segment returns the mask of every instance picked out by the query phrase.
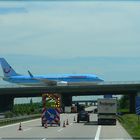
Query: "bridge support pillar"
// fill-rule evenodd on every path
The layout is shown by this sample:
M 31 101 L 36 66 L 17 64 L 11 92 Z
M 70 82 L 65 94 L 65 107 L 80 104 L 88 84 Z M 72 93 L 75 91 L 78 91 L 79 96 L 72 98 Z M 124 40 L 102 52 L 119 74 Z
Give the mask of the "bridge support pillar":
M 2 95 L 4 96 L 0 96 L 0 110 L 1 112 L 6 111 L 12 110 L 14 102 L 14 97 L 7 95 Z
M 64 95 L 62 95 L 62 106 L 64 111 L 64 107 L 67 106 L 72 106 L 72 96 Z
M 130 113 L 135 113 L 135 100 L 136 94 L 131 94 L 133 95 L 129 95 L 130 106 L 129 109 Z

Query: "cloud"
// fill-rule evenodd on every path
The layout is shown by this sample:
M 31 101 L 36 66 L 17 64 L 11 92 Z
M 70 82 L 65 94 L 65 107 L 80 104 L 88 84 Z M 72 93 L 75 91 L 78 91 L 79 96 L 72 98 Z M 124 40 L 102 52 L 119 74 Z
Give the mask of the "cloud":
M 5 3 L 0 7 L 6 8 L 13 7 L 13 9 L 9 9 L 9 13 L 6 13 L 0 16 L 0 56 L 3 56 L 10 60 L 19 73 L 27 74 L 27 70 L 30 69 L 34 74 L 61 73 L 94 73 L 100 75 L 103 79 L 110 80 L 110 79 L 115 80 L 119 79 L 128 80 L 132 79 L 137 80 L 139 76 L 140 69 L 139 65 L 140 39 L 139 41 L 140 27 L 140 21 L 139 17 L 140 9 L 140 2 L 102 2 L 89 1 L 87 2 L 33 2 L 11 3 Z
M 5 15 L 6 14 L 13 14 L 17 13 L 15 14 L 27 13 L 27 9 L 23 7 L 0 7 L 0 14 L 4 15 L 3 14 Z
M 0 25 L 1 30 L 0 35 L 0 53 L 3 54 L 10 53 L 23 54 L 40 54 L 52 57 L 59 58 L 57 57 L 66 58 L 80 56 L 133 56 L 139 56 L 139 50 L 140 52 L 139 43 L 140 45 L 139 37 L 140 29 L 139 27 L 140 23 L 140 19 L 137 18 L 140 11 L 139 9 L 140 3 L 135 3 L 123 2 L 117 3 L 119 2 L 80 2 L 67 2 L 48 2 L 34 3 L 27 3 L 21 4 L 21 7 L 26 7 L 20 9 L 20 3 L 17 8 L 15 7 L 10 9 L 4 5 L 4 8 L 9 9 L 10 12 L 18 10 L 25 11 L 30 11 L 25 14 L 9 14 L 2 17 Z

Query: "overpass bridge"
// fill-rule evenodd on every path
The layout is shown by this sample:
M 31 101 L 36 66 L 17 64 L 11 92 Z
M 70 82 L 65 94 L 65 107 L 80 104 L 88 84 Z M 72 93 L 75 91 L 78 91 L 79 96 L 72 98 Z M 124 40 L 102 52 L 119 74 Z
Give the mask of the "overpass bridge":
M 67 105 L 67 106 L 72 104 L 72 96 L 78 96 L 97 95 L 105 95 L 109 94 L 116 95 L 125 95 L 123 94 L 129 95 L 130 99 L 130 112 L 134 112 L 135 110 L 135 96 L 139 94 L 140 92 L 140 81 L 133 82 L 129 81 L 131 82 L 101 82 L 97 84 L 87 83 L 75 84 L 71 84 L 67 86 L 42 86 L 36 87 L 18 86 L 0 86 L 0 108 L 2 108 L 5 110 L 10 109 L 12 106 L 14 98 L 19 97 L 38 97 L 42 96 L 43 93 L 49 93 L 54 94 L 52 93 L 57 93 L 62 95 L 62 101 L 63 105 Z

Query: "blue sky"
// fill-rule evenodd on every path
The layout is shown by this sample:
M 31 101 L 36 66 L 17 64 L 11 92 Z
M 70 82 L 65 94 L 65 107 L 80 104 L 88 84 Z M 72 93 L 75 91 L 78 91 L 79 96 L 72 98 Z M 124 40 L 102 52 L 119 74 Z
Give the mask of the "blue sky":
M 10 64 L 15 68 L 18 73 L 27 74 L 27 70 L 29 70 L 34 74 L 66 73 L 85 73 L 96 74 L 106 81 L 131 81 L 140 80 L 140 15 L 140 1 L 121 1 L 117 2 L 105 1 L 106 2 L 100 1 L 101 2 L 94 1 L 82 2 L 78 1 L 74 2 L 70 1 L 66 2 L 63 1 L 59 2 L 4 2 L 0 1 L 0 57 L 5 57 Z M 0 68 L 0 76 L 2 72 Z

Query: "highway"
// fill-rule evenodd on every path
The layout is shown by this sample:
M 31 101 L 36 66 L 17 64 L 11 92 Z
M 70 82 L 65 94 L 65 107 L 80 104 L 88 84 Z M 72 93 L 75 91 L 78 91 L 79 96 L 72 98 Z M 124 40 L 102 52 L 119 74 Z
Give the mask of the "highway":
M 14 140 L 12 139 L 21 140 L 25 139 L 28 140 L 34 139 L 37 140 L 55 140 L 59 139 L 66 140 L 91 140 L 132 140 L 132 139 L 129 135 L 119 123 L 117 121 L 117 125 L 115 126 L 109 125 L 111 126 L 105 125 L 97 125 L 97 115 L 92 113 L 91 115 L 90 113 L 90 123 L 83 122 L 77 123 L 74 120 L 74 115 L 76 118 L 77 114 L 61 114 L 61 126 L 59 127 L 49 127 L 47 128 L 41 127 L 41 123 L 40 119 L 31 120 L 31 121 L 22 122 L 22 130 L 20 131 L 18 130 L 19 126 L 19 123 L 6 126 L 0 127 L 0 140 L 4 139 L 5 140 Z M 65 126 L 67 127 L 63 127 L 63 123 L 64 119 L 66 122 L 67 118 L 70 124 Z

